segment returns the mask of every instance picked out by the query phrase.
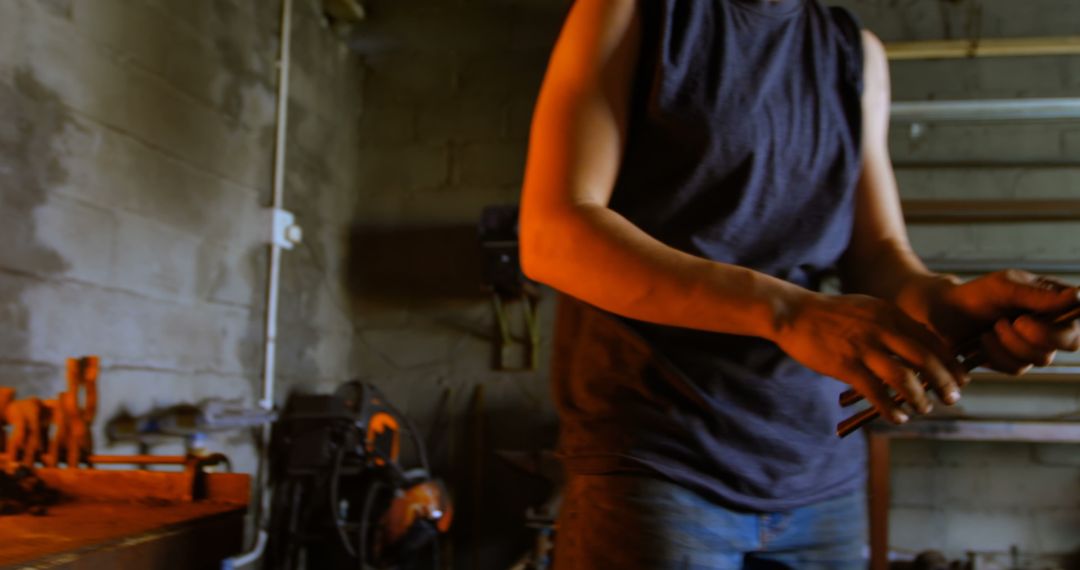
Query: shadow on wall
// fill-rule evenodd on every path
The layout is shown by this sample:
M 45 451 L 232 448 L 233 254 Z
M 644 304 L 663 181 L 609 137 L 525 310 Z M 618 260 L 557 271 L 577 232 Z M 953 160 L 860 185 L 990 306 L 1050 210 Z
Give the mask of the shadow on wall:
M 560 477 L 540 469 L 525 469 L 513 465 L 498 456 L 497 451 L 535 452 L 554 447 L 555 427 L 536 420 L 540 415 L 540 411 L 527 405 L 485 404 L 485 399 L 479 392 L 474 392 L 463 414 L 450 417 L 449 422 L 460 429 L 450 431 L 454 436 L 449 443 L 450 449 L 433 447 L 433 465 L 436 471 L 445 474 L 455 502 L 455 520 L 451 535 L 455 550 L 455 567 L 468 569 L 509 568 L 535 544 L 537 530 L 526 527 L 526 510 L 544 505 L 551 497 Z M 526 417 L 531 417 L 533 421 L 522 421 Z
M 463 300 L 482 300 L 489 293 L 481 281 L 481 253 L 475 225 L 448 225 L 416 227 L 355 227 L 350 230 L 347 251 L 345 284 L 350 297 L 376 299 L 390 303 L 431 304 Z
M 1062 561 L 1063 568 L 1074 569 L 1080 569 L 1080 548 L 1079 548 L 1067 555 L 1066 555 Z
M 69 269 L 69 263 L 49 246 L 40 242 L 37 210 L 48 202 L 50 190 L 67 182 L 69 175 L 55 148 L 67 130 L 79 128 L 57 94 L 41 82 L 30 68 L 15 69 L 12 85 L 0 82 L 0 116 L 5 117 L 0 129 L 0 238 L 9 246 L 0 251 L 0 366 L 4 371 L 4 384 L 17 388 L 20 396 L 39 395 L 51 385 L 57 385 L 61 377 L 59 364 L 37 362 L 31 351 L 31 302 L 25 294 Z

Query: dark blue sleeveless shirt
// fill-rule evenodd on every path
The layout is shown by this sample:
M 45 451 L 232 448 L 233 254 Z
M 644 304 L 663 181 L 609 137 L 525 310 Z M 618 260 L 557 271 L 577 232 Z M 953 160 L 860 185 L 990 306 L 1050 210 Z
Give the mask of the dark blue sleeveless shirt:
M 815 0 L 641 0 L 642 42 L 631 102 L 626 148 L 610 207 L 651 235 L 674 248 L 713 260 L 745 266 L 814 290 L 835 266 L 851 236 L 855 186 L 860 168 L 862 48 L 859 27 L 848 11 L 825 8 Z M 607 314 L 565 297 L 560 306 L 552 377 L 562 423 L 560 452 L 572 473 L 645 473 L 670 479 L 731 508 L 759 511 L 790 509 L 850 492 L 864 483 L 864 451 L 861 437 L 838 439 L 833 430 L 842 415 L 836 399 L 845 386 L 805 368 L 768 341 L 644 323 Z

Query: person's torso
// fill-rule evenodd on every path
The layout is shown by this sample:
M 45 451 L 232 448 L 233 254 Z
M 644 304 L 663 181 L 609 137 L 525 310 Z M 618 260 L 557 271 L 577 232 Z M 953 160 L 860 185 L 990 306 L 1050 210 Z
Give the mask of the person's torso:
M 861 109 L 861 39 L 856 21 L 846 12 L 824 8 L 813 0 L 639 0 L 643 30 L 624 155 L 610 207 L 668 246 L 713 260 L 747 267 L 814 289 L 846 249 L 851 233 L 855 187 L 860 167 Z M 762 510 L 786 508 L 834 495 L 860 477 L 861 441 L 838 441 L 831 431 L 840 413 L 835 399 L 844 386 L 804 368 L 765 340 L 655 325 L 613 317 L 568 299 L 561 309 L 553 380 L 563 422 L 562 451 L 571 470 L 594 473 L 625 469 L 653 471 L 711 495 L 730 506 Z

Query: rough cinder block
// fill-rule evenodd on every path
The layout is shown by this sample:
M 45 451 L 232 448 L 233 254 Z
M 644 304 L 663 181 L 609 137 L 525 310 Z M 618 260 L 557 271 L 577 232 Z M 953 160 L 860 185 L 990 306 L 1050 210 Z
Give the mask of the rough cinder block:
M 425 145 L 421 144 L 399 147 L 375 148 L 365 148 L 359 155 L 357 165 L 359 170 L 357 184 L 359 191 L 366 193 L 392 193 L 444 186 L 448 182 L 449 154 L 447 147 L 439 145 Z
M 31 309 L 22 298 L 23 291 L 35 286 L 39 282 L 35 278 L 10 272 L 6 270 L 0 270 L 0 345 L 6 349 L 0 355 L 0 362 L 18 360 L 20 364 L 28 360 L 22 350 L 30 343 L 32 332 L 30 324 L 30 315 Z M 1 377 L 6 382 L 15 378 Z
M 913 554 L 929 549 L 946 550 L 949 544 L 946 540 L 944 512 L 938 508 L 916 507 L 896 507 L 889 510 L 889 544 L 891 549 L 908 552 Z
M 1048 553 L 1075 553 L 1080 538 L 1080 510 L 1046 509 L 1033 513 L 1033 533 L 1036 537 L 1031 549 L 1037 552 Z
M 1013 510 L 965 509 L 953 508 L 943 512 L 945 543 L 950 546 L 950 550 L 966 549 L 976 551 L 1008 551 L 1011 546 L 1032 545 L 1037 543 L 1038 537 L 1033 518 L 1030 514 Z
M 1063 466 L 1080 466 L 1080 445 L 1074 444 L 1039 444 L 1034 447 L 1034 455 L 1037 462 L 1044 465 Z
M 1060 134 L 1061 145 L 1063 154 L 1067 156 L 1076 156 L 1080 155 L 1080 129 L 1073 128 L 1065 131 Z
M 484 206 L 516 203 L 520 196 L 520 188 L 514 184 L 504 186 L 466 186 L 411 193 L 403 203 L 404 215 L 418 223 L 437 225 L 456 224 L 474 225 L 478 221 Z
M 1064 86 L 1067 80 L 1065 63 L 1072 58 L 1067 56 L 1056 56 L 1052 57 L 1029 57 L 977 60 L 977 64 L 971 66 L 977 71 L 979 88 L 985 91 L 989 97 L 1043 97 L 1070 96 Z
M 206 172 L 161 151 L 92 121 L 76 118 L 78 137 L 65 136 L 62 144 L 65 151 L 60 162 L 68 173 L 64 182 L 57 185 L 55 192 L 111 208 L 117 208 L 158 220 L 172 228 L 207 239 L 244 244 L 252 241 L 251 222 L 263 200 L 262 193 Z M 269 160 L 260 161 L 269 173 Z M 164 187 L 170 188 L 168 192 L 158 190 Z
M 21 20 L 21 6 L 19 2 L 2 2 L 0 6 L 0 69 L 10 68 L 20 64 L 22 60 L 23 28 L 19 24 Z
M 438 329 L 427 330 L 422 332 L 415 329 L 377 329 L 363 331 L 360 335 L 362 341 L 387 360 L 396 370 L 422 370 L 429 371 L 443 367 L 450 360 L 450 348 L 456 337 L 452 332 Z
M 531 128 L 532 119 L 536 102 L 536 94 L 530 94 L 508 103 L 507 136 L 508 140 L 521 142 L 523 144 L 528 138 Z
M 529 50 L 503 53 L 489 53 L 467 56 L 463 56 L 460 69 L 459 82 L 461 93 L 469 98 L 503 102 L 522 95 L 538 93 L 548 59 L 548 50 Z
M 410 103 L 419 103 L 435 98 L 439 98 L 454 91 L 457 65 L 456 55 L 448 52 L 438 53 L 384 53 L 372 54 L 365 57 L 366 71 L 365 100 L 375 105 Z
M 930 99 L 949 99 L 964 98 L 977 91 L 979 86 L 979 69 L 966 60 L 919 60 L 917 61 L 896 61 L 890 63 L 892 95 L 894 101 L 918 101 Z
M 120 214 L 116 220 L 116 251 L 109 271 L 113 278 L 112 286 L 157 297 L 182 299 L 190 302 L 196 298 L 197 271 L 199 240 L 166 227 L 156 221 L 132 215 Z M 105 260 L 99 260 L 103 266 L 109 263 Z
M 416 142 L 417 122 L 415 108 L 411 105 L 385 105 L 375 106 L 366 106 L 359 119 L 359 144 L 365 146 L 380 146 Z M 431 140 L 426 135 L 423 140 Z
M 243 344 L 249 337 L 258 338 L 259 323 L 248 310 L 219 305 L 186 305 L 125 292 L 72 283 L 47 282 L 24 291 L 22 301 L 31 307 L 29 323 L 31 341 L 24 351 L 27 358 L 45 362 L 59 354 L 98 354 L 111 361 L 137 367 L 181 371 L 196 370 L 238 374 L 256 363 L 242 361 L 241 357 L 246 354 Z
M 214 242 L 204 242 L 199 245 L 197 283 L 197 298 L 210 303 L 252 308 L 254 310 L 261 310 L 265 303 L 266 259 L 268 255 L 265 247 L 225 244 Z
M 453 153 L 454 163 L 454 185 L 493 186 L 507 185 L 519 187 L 523 177 L 526 150 L 519 144 L 504 142 L 493 143 L 470 143 L 455 145 Z
M 894 464 L 891 473 L 892 496 L 891 503 L 893 508 L 904 507 L 931 508 L 941 503 L 946 493 L 942 485 L 943 471 L 935 466 L 899 466 Z
M 503 137 L 505 132 L 505 114 L 504 110 L 487 102 L 474 100 L 467 98 L 433 100 L 420 106 L 416 116 L 417 130 L 417 137 L 421 140 L 432 142 L 436 141 L 477 142 L 494 141 Z
M 1067 157 L 1059 139 L 1068 128 L 1062 125 L 1047 123 L 1022 123 L 968 124 L 959 123 L 955 124 L 933 124 L 926 126 L 920 136 L 913 138 L 905 129 L 893 129 L 890 138 L 893 159 L 898 162 L 921 161 L 945 163 L 970 161 L 1008 164 L 1013 163 L 1058 161 Z
M 965 411 L 972 414 L 1026 416 L 1043 418 L 1074 413 L 1080 400 L 1077 387 L 1066 384 L 1058 386 L 1001 386 L 990 384 L 980 385 L 976 383 L 966 388 L 963 405 Z
M 54 198 L 35 209 L 34 214 L 36 243 L 50 250 L 62 259 L 65 267 L 63 275 L 73 279 L 107 285 L 111 280 L 110 261 L 114 255 L 116 217 L 109 210 L 86 203 L 63 198 Z
M 17 397 L 21 398 L 26 396 L 51 397 L 65 389 L 66 385 L 64 365 L 63 359 L 58 358 L 53 362 L 46 361 L 42 362 L 2 359 L 0 363 L 0 380 L 3 386 L 15 388 Z M 0 338 L 6 339 L 4 332 L 0 332 Z M 0 282 L 0 291 L 5 286 Z
M 0 248 L 0 269 L 35 275 L 41 277 L 64 272 L 70 267 L 67 262 L 60 254 L 49 247 L 37 242 L 37 232 L 32 207 L 17 207 L 6 205 L 0 212 L 0 237 L 5 243 L 18 244 L 18 247 Z
M 104 49 L 82 38 L 75 29 L 40 14 L 26 17 L 38 33 L 28 36 L 26 42 L 27 60 L 42 83 L 58 94 L 65 104 L 110 127 L 131 135 L 180 159 L 242 183 L 256 184 L 260 176 L 251 165 L 261 164 L 260 158 L 267 155 L 270 146 L 259 139 L 260 133 L 240 127 L 224 113 L 215 111 L 194 101 L 169 85 L 147 74 L 133 71 L 120 64 Z
M 515 50 L 549 51 L 554 44 L 560 31 L 564 19 L 569 10 L 571 2 L 541 0 L 538 1 L 514 2 L 518 6 L 512 21 L 512 35 L 511 48 Z
M 907 199 L 973 200 L 978 199 L 1039 199 L 1080 198 L 1080 168 L 1065 167 L 1051 168 L 1016 168 L 971 169 L 965 168 L 902 168 L 897 170 L 897 176 L 902 196 Z
M 1021 464 L 1005 465 L 989 468 L 981 475 L 986 480 L 986 493 L 970 497 L 970 503 L 1003 508 L 1022 508 L 1034 511 L 1061 509 L 1072 509 L 1080 516 L 1080 494 L 1076 493 L 1077 486 L 1080 481 L 1080 472 L 1074 466 L 1045 466 L 1028 461 Z

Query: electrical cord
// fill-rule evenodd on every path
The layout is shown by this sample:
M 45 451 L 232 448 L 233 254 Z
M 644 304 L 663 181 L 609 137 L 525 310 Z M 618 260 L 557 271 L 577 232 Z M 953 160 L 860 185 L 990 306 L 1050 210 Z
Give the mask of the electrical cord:
M 340 515 L 339 510 L 339 492 L 341 471 L 347 445 L 343 444 L 339 446 L 330 475 L 329 490 L 328 494 L 330 503 L 330 513 L 333 518 L 335 527 L 343 545 L 350 556 L 359 557 L 355 549 L 354 549 L 346 531 L 345 524 Z

